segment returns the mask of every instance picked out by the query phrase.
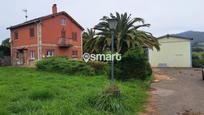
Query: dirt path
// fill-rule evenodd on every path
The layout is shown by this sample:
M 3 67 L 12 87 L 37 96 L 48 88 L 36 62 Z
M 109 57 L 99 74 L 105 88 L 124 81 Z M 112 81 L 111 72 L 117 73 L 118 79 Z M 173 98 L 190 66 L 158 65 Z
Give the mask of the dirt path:
M 156 79 L 152 84 L 152 88 L 151 93 L 153 99 L 150 99 L 150 102 L 148 106 L 147 105 L 147 110 L 145 114 L 143 115 L 204 115 L 204 82 L 202 79 L 201 74 L 201 70 L 199 69 L 193 69 L 169 68 L 156 68 L 155 67 L 154 72 Z M 149 109 L 149 111 L 148 108 L 151 108 L 155 110 L 153 110 Z

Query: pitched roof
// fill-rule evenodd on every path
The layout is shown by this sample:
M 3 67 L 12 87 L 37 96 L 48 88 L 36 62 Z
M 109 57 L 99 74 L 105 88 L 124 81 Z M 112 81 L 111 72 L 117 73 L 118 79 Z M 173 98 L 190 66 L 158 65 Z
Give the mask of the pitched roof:
M 158 39 L 167 38 L 171 37 L 178 38 L 182 39 L 193 40 L 193 38 L 180 36 L 176 35 L 169 34 L 156 38 Z
M 84 30 L 84 28 L 76 21 L 68 14 L 64 11 L 60 12 L 59 12 L 55 14 L 51 14 L 46 16 L 39 17 L 25 22 L 20 24 L 8 27 L 7 29 L 13 29 L 28 25 L 38 22 L 42 21 L 43 20 L 49 19 L 60 15 L 64 15 L 71 19 L 81 30 Z

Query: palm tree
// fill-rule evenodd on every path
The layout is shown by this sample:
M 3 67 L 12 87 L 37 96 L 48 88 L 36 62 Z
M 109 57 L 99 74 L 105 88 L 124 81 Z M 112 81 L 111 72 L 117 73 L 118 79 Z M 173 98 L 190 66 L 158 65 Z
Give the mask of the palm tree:
M 87 31 L 82 34 L 83 42 L 83 52 L 90 53 L 96 52 L 94 53 L 96 53 L 97 42 L 99 39 L 99 38 L 96 34 L 95 30 L 93 29 L 87 29 Z
M 117 29 L 116 27 L 115 34 L 115 51 L 119 53 L 124 54 L 128 49 L 138 47 L 147 47 L 153 49 L 154 46 L 158 51 L 159 49 L 159 44 L 155 37 L 150 33 L 140 30 L 141 27 L 148 27 L 151 25 L 149 24 L 145 24 L 143 19 L 141 18 L 135 18 L 131 19 L 131 15 L 126 14 L 128 13 L 120 14 L 117 12 L 116 11 L 116 15 L 110 14 L 110 17 L 106 16 L 103 17 L 100 22 L 96 25 L 94 29 L 98 31 L 97 35 L 99 35 L 95 38 L 92 37 L 94 36 L 90 36 L 94 39 L 90 39 L 85 43 L 85 47 L 86 45 L 90 45 L 88 46 L 91 50 L 92 53 L 93 51 L 100 52 L 106 52 L 110 50 L 111 46 L 111 36 L 110 29 L 108 23 L 108 19 L 116 19 L 118 22 Z

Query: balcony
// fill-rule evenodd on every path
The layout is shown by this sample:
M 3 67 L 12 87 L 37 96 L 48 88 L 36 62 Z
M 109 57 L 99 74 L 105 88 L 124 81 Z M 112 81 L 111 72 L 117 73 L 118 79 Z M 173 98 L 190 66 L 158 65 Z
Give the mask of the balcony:
M 60 38 L 58 44 L 59 47 L 62 48 L 69 48 L 73 46 L 72 43 L 72 39 L 64 38 Z

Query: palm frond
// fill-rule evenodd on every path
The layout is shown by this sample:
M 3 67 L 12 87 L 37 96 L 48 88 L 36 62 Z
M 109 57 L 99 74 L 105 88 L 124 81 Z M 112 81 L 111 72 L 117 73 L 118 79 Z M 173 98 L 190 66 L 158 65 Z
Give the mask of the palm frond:
M 111 13 L 110 16 L 105 16 L 101 18 L 99 23 L 94 27 L 94 32 L 93 30 L 87 30 L 87 32 L 83 34 L 83 38 L 85 42 L 85 50 L 92 52 L 109 52 L 107 51 L 111 49 L 112 42 L 111 38 L 111 34 L 108 22 L 108 19 L 117 19 L 118 23 L 116 30 L 114 31 L 115 33 L 114 45 L 115 51 L 116 51 L 123 54 L 125 52 L 129 49 L 131 48 L 142 47 L 147 47 L 151 48 L 155 47 L 158 51 L 159 49 L 159 44 L 157 40 L 152 34 L 138 29 L 142 27 L 148 27 L 151 25 L 145 23 L 144 19 L 138 17 L 136 18 L 132 18 L 131 15 L 126 13 L 120 14 L 117 11 L 115 14 Z M 95 31 L 96 29 L 97 31 L 96 33 Z

